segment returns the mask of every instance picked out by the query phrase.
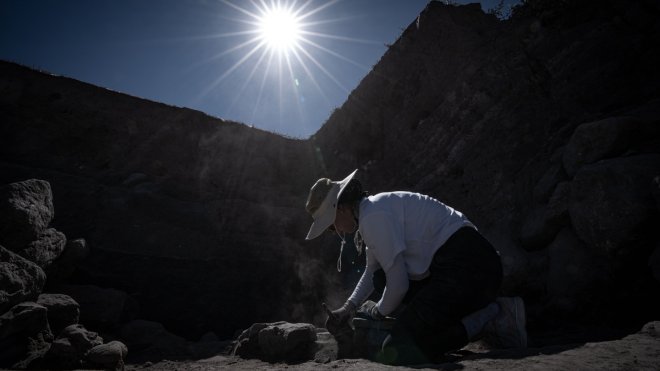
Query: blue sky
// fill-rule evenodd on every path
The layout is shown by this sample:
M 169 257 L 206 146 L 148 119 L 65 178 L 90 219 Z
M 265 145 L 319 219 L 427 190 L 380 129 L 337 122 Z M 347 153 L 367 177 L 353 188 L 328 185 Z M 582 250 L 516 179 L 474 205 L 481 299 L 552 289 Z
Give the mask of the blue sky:
M 335 108 L 340 107 L 352 91 L 386 51 L 386 44 L 391 44 L 425 7 L 428 0 L 101 0 L 37 1 L 33 0 L 0 0 L 0 58 L 143 98 L 202 111 L 210 115 L 241 122 L 266 130 L 298 138 L 306 138 L 317 131 Z M 265 18 L 264 11 L 278 4 L 295 10 L 301 7 L 298 49 L 280 52 L 268 47 L 268 35 L 260 34 L 258 17 Z M 483 9 L 494 7 L 498 0 L 481 1 Z

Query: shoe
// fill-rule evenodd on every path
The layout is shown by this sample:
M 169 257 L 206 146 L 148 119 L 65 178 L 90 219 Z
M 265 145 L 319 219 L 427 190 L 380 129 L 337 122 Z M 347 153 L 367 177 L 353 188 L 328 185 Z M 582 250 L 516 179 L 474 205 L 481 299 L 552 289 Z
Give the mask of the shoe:
M 498 315 L 492 320 L 487 323 L 484 328 L 484 338 L 488 343 L 506 348 L 527 348 L 527 333 L 525 327 L 526 319 L 524 303 L 521 297 L 497 297 L 496 302 L 500 308 Z

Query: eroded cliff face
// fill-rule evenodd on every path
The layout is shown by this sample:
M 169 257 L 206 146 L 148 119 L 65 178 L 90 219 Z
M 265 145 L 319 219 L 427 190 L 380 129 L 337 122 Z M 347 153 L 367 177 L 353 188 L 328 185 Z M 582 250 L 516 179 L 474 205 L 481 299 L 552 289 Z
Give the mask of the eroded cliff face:
M 320 301 L 341 302 L 344 288 L 359 276 L 359 258 L 346 253 L 343 274 L 333 272 L 338 243 L 330 236 L 310 243 L 303 240 L 310 221 L 303 208 L 309 186 L 322 175 L 338 179 L 356 168 L 369 191 L 412 190 L 427 193 L 465 212 L 502 253 L 506 276 L 505 292 L 522 294 L 529 303 L 531 324 L 563 318 L 600 318 L 638 310 L 640 322 L 649 319 L 653 305 L 637 306 L 659 290 L 648 263 L 658 271 L 658 192 L 654 177 L 660 175 L 659 106 L 659 9 L 655 1 L 610 1 L 544 9 L 529 5 L 504 23 L 473 5 L 456 7 L 432 1 L 319 131 L 308 140 L 293 140 L 183 108 L 167 106 L 3 62 L 0 67 L 0 183 L 36 178 L 50 181 L 55 199 L 54 225 L 68 235 L 85 237 L 92 251 L 73 281 L 125 290 L 139 306 L 138 317 L 159 321 L 178 334 L 196 338 L 209 329 L 226 338 L 255 321 L 281 320 L 320 322 Z
M 323 290 L 314 293 L 310 285 L 327 285 L 320 275 L 306 277 L 315 267 L 314 259 L 303 259 L 310 253 L 320 255 L 303 244 L 308 218 L 304 212 L 304 201 L 311 179 L 321 176 L 307 142 L 288 139 L 237 123 L 216 119 L 188 109 L 168 106 L 121 94 L 69 79 L 48 75 L 8 63 L 2 63 L 0 149 L 1 183 L 33 178 L 49 180 L 56 195 L 57 227 L 89 241 L 93 253 L 78 273 L 77 281 L 122 289 L 133 295 L 141 308 L 139 316 L 163 322 L 177 332 L 193 337 L 211 329 L 228 337 L 240 326 L 260 320 L 311 316 L 312 311 L 296 304 L 298 296 L 305 302 L 320 300 Z
M 658 42 L 660 36 L 659 9 L 656 1 L 558 2 L 531 1 L 504 23 L 473 5 L 454 7 L 433 1 L 405 31 L 343 105 L 310 140 L 320 148 L 332 173 L 339 175 L 359 167 L 370 191 L 405 189 L 427 193 L 465 212 L 502 253 L 505 270 L 505 292 L 522 293 L 530 307 L 532 325 L 536 319 L 588 318 L 618 322 L 630 318 L 627 307 L 645 308 L 649 290 L 658 293 L 657 282 L 650 278 L 649 257 L 659 244 L 657 199 L 652 198 L 658 187 L 660 140 L 658 88 L 660 81 Z

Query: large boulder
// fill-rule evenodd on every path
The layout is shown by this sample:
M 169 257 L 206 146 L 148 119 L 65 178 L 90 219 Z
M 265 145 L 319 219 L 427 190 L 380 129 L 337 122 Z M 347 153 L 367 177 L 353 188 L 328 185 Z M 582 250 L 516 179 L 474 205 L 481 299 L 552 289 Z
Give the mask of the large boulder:
M 24 364 L 29 364 L 35 359 L 43 356 L 49 347 L 49 344 L 53 339 L 49 326 L 47 318 L 47 309 L 44 307 L 33 302 L 24 302 L 16 305 L 0 316 L 0 367 L 13 367 L 14 363 L 21 362 Z
M 313 359 L 316 349 L 316 343 L 317 337 L 315 328 L 312 324 L 301 323 L 275 322 L 268 324 L 255 324 L 241 334 L 238 339 L 238 343 L 234 353 L 245 358 L 257 358 L 272 362 L 282 361 L 289 362 L 299 362 Z
M 55 335 L 59 334 L 62 330 L 70 325 L 78 324 L 80 313 L 79 306 L 77 302 L 69 296 L 62 294 L 40 294 L 36 303 L 45 307 L 48 311 L 48 319 L 51 329 Z
M 571 191 L 569 205 L 570 218 L 576 233 L 589 247 L 612 256 L 628 256 L 634 249 L 654 242 L 658 236 L 658 228 L 651 228 L 658 220 L 658 212 L 652 194 L 653 179 L 660 171 L 660 155 L 639 155 L 629 157 L 606 160 L 582 167 L 571 183 Z
M 61 254 L 65 247 L 66 243 L 66 238 L 64 234 L 52 228 L 48 228 L 39 234 L 36 240 L 32 241 L 23 249 L 18 251 L 19 254 L 45 269 Z
M 564 151 L 563 160 L 564 167 L 566 171 L 570 176 L 574 176 L 581 166 L 592 163 L 605 158 L 609 158 L 623 153 L 627 148 L 639 129 L 640 123 L 636 118 L 630 117 L 615 117 L 593 122 L 585 123 L 577 127 Z
M 26 259 L 0 246 L 0 314 L 5 312 L 18 303 L 25 301 L 35 300 L 41 292 L 44 286 L 46 279 L 45 273 L 40 267 Z
M 58 292 L 69 296 L 75 300 L 80 306 L 80 322 L 94 329 L 112 329 L 118 326 L 123 319 L 131 315 L 126 312 L 130 310 L 131 306 L 127 305 L 130 301 L 128 296 L 125 292 L 111 288 L 103 288 L 91 285 L 60 285 L 53 288 L 53 292 Z
M 0 187 L 0 243 L 13 251 L 18 251 L 37 238 L 48 226 L 54 215 L 52 191 L 49 183 L 43 180 L 32 179 L 21 182 L 13 183 Z

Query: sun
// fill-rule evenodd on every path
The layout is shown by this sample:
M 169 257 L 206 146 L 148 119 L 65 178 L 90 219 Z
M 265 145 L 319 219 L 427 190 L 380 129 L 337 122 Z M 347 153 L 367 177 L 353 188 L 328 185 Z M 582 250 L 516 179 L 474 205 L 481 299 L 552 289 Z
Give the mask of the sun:
M 349 64 L 365 73 L 372 69 L 334 50 L 338 43 L 345 42 L 382 46 L 382 42 L 326 33 L 324 31 L 332 28 L 333 24 L 349 21 L 354 17 L 327 18 L 331 13 L 327 9 L 344 0 L 216 0 L 223 5 L 219 18 L 224 26 L 236 24 L 229 32 L 207 35 L 203 35 L 201 39 L 214 38 L 222 40 L 223 48 L 216 53 L 196 63 L 196 67 L 220 60 L 221 69 L 196 96 L 196 101 L 210 100 L 213 93 L 229 113 L 234 109 L 242 115 L 245 122 L 265 121 L 267 125 L 288 125 L 293 116 L 303 122 L 313 115 L 320 106 L 336 106 L 332 101 L 338 93 L 347 96 L 351 90 L 342 83 L 338 68 L 343 73 L 349 70 L 342 63 Z M 219 89 L 221 85 L 229 86 L 228 80 L 232 82 L 230 94 L 226 100 L 224 94 L 230 91 Z M 233 39 L 237 40 L 225 43 L 224 39 Z M 328 41 L 332 42 L 332 47 L 326 46 Z M 244 99 L 249 93 L 251 99 Z
M 259 36 L 268 48 L 279 53 L 286 53 L 296 48 L 301 37 L 301 27 L 299 19 L 295 15 L 293 11 L 279 6 L 265 9 L 258 18 L 258 26 Z

